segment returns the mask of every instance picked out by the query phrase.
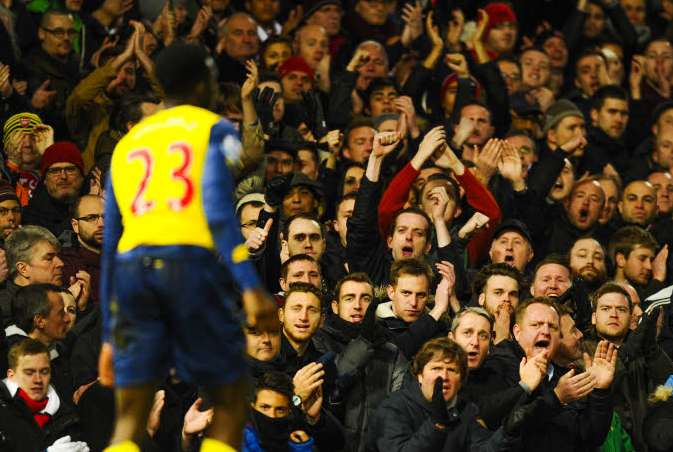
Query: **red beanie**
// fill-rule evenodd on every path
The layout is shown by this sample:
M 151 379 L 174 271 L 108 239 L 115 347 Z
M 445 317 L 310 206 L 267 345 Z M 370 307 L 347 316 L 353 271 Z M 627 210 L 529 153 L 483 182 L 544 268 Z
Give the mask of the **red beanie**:
M 440 102 L 443 102 L 447 89 L 448 90 L 451 83 L 458 83 L 458 76 L 456 73 L 452 73 L 445 77 L 440 89 Z M 471 86 L 472 90 L 469 94 L 471 95 L 473 99 L 479 99 L 481 96 L 481 85 L 474 77 L 470 75 L 469 79 Z
M 56 163 L 60 163 L 67 162 L 77 166 L 84 175 L 84 165 L 80 150 L 74 143 L 67 141 L 61 141 L 53 144 L 46 149 L 40 163 L 40 171 L 43 178 L 44 178 L 49 167 Z
M 484 37 L 486 37 L 492 28 L 503 23 L 512 23 L 516 24 L 518 22 L 515 14 L 511 7 L 505 3 L 495 2 L 487 5 L 484 9 L 488 15 L 489 21 L 484 33 Z
M 303 57 L 299 56 L 292 56 L 279 65 L 277 70 L 281 78 L 286 76 L 291 72 L 295 71 L 302 72 L 306 74 L 312 79 L 314 78 L 314 72 L 306 62 Z

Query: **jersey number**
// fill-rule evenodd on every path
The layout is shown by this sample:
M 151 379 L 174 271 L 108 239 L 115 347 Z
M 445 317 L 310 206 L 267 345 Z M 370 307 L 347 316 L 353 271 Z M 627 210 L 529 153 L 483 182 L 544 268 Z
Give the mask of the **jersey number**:
M 182 154 L 183 159 L 181 164 L 177 168 L 173 170 L 171 176 L 174 181 L 178 181 L 184 184 L 184 194 L 179 198 L 172 198 L 167 200 L 168 207 L 175 211 L 179 211 L 185 208 L 192 201 L 194 194 L 194 185 L 190 175 L 192 160 L 192 150 L 190 146 L 183 142 L 177 142 L 169 146 L 169 152 L 178 152 Z M 139 160 L 144 166 L 145 171 L 136 191 L 131 207 L 131 211 L 133 215 L 139 216 L 149 212 L 156 206 L 155 201 L 144 199 L 144 195 L 152 177 L 154 168 L 154 158 L 149 149 L 139 149 L 129 154 L 128 161 Z

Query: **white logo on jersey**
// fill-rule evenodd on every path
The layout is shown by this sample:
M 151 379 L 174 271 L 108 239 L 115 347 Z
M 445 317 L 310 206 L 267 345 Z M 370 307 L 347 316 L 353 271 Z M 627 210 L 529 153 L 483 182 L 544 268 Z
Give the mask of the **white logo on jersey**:
M 223 141 L 222 147 L 224 154 L 226 160 L 229 165 L 233 165 L 238 164 L 242 150 L 242 146 L 240 141 L 234 135 L 228 134 Z

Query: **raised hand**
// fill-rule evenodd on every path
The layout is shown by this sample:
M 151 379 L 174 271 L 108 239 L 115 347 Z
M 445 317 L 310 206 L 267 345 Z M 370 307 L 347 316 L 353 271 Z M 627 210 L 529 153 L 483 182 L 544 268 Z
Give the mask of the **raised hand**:
M 480 212 L 476 212 L 465 224 L 459 231 L 458 234 L 459 238 L 463 239 L 467 239 L 473 236 L 477 232 L 488 225 L 489 217 Z
M 371 57 L 368 51 L 361 48 L 358 48 L 355 52 L 348 65 L 347 66 L 347 71 L 352 72 L 356 72 L 361 66 L 365 64 L 369 61 Z
M 39 154 L 44 154 L 45 150 L 54 143 L 54 131 L 52 127 L 46 124 L 39 124 L 34 127 L 33 131 L 35 139 L 35 147 Z
M 259 81 L 259 76 L 258 69 L 257 65 L 254 60 L 248 60 L 245 64 L 247 72 L 247 77 L 241 88 L 241 100 L 252 100 L 254 90 L 257 88 Z
M 495 313 L 494 332 L 495 335 L 494 342 L 496 344 L 510 338 L 511 321 L 511 312 L 509 304 L 504 303 L 499 305 Z
M 494 175 L 498 168 L 498 163 L 500 160 L 503 149 L 502 140 L 492 138 L 488 140 L 482 149 L 478 154 L 475 160 L 475 164 L 479 172 L 487 182 Z
M 560 149 L 564 151 L 567 155 L 574 155 L 581 154 L 588 143 L 585 136 L 581 134 L 576 134 L 568 141 L 560 146 Z
M 448 24 L 446 36 L 446 40 L 449 48 L 453 51 L 459 51 L 461 47 L 460 40 L 461 36 L 463 32 L 465 19 L 462 10 L 456 9 L 451 12 L 451 18 Z
M 291 10 L 286 21 L 282 26 L 281 35 L 286 36 L 290 35 L 297 27 L 300 23 L 303 17 L 303 7 L 300 5 L 295 8 Z
M 445 56 L 445 62 L 447 66 L 461 78 L 465 78 L 469 77 L 469 71 L 466 58 L 462 53 L 450 53 Z
M 423 29 L 422 12 L 423 8 L 418 1 L 413 5 L 407 2 L 403 7 L 401 17 L 405 24 L 401 37 L 401 41 L 404 47 L 409 47 L 412 42 L 423 34 Z
M 642 55 L 634 55 L 632 58 L 630 71 L 629 78 L 629 84 L 631 92 L 632 97 L 639 99 L 641 95 L 641 85 L 644 75 L 645 61 L 645 57 Z
M 596 385 L 596 379 L 591 372 L 587 371 L 575 375 L 575 369 L 572 369 L 560 378 L 554 390 L 557 397 L 562 404 L 567 404 L 581 399 L 589 395 Z
M 412 99 L 408 96 L 398 96 L 393 102 L 394 107 L 400 114 L 399 122 L 405 121 L 405 127 L 404 129 L 411 132 L 412 137 L 416 139 L 420 133 L 416 120 L 416 114 Z M 400 136 L 405 137 L 406 133 Z
M 433 18 L 434 14 L 432 10 L 427 15 L 425 23 L 426 31 L 431 42 L 434 48 L 443 48 L 444 44 L 438 26 L 433 23 Z
M 420 169 L 425 162 L 438 150 L 444 146 L 446 142 L 446 138 L 444 128 L 441 126 L 437 126 L 426 133 L 422 141 L 416 154 L 412 159 L 413 168 Z
M 542 351 L 530 359 L 522 358 L 519 368 L 519 372 L 520 380 L 533 392 L 539 385 L 546 374 L 549 361 L 548 360 L 548 351 Z
M 583 354 L 586 369 L 593 377 L 595 381 L 595 387 L 601 389 L 607 389 L 611 384 L 614 378 L 617 360 L 617 349 L 615 345 L 606 340 L 602 340 L 598 344 L 594 355 L 593 362 L 587 353 Z
M 213 408 L 203 411 L 200 410 L 203 400 L 199 397 L 190 407 L 184 417 L 182 432 L 183 437 L 195 435 L 205 431 L 207 427 L 211 424 L 213 418 L 214 412 Z
M 432 188 L 428 194 L 428 196 L 433 202 L 430 215 L 433 222 L 444 221 L 445 217 L 445 213 L 449 204 L 450 199 L 447 192 L 446 188 L 443 186 L 438 186 L 433 188 Z
M 269 232 L 273 222 L 272 217 L 266 221 L 264 228 L 257 227 L 249 234 L 245 244 L 249 251 L 254 252 L 262 248 L 267 240 Z
M 13 87 L 11 83 L 11 79 L 10 66 L 0 63 L 0 95 L 5 98 L 10 97 L 13 91 Z
M 391 153 L 395 149 L 401 138 L 398 132 L 379 132 L 374 136 L 373 145 L 372 156 L 378 158 L 382 158 Z
M 509 142 L 503 140 L 502 144 L 503 148 L 500 159 L 498 163 L 498 170 L 503 177 L 513 183 L 520 182 L 524 180 L 522 161 L 520 154 Z
M 657 254 L 652 263 L 652 278 L 662 282 L 666 281 L 667 271 L 667 262 L 669 253 L 668 244 L 665 244 Z
M 323 368 L 323 364 L 316 362 L 312 362 L 297 371 L 293 378 L 294 393 L 301 398 L 302 402 L 307 401 L 311 395 L 317 388 L 321 387 L 324 381 L 325 371 Z
M 51 105 L 55 99 L 57 95 L 57 91 L 49 89 L 50 83 L 50 79 L 47 79 L 42 83 L 34 93 L 31 101 L 31 105 L 36 109 L 40 110 L 45 108 Z
M 85 310 L 90 298 L 91 290 L 91 277 L 88 272 L 81 270 L 76 273 L 76 276 L 71 277 L 69 283 L 70 285 L 68 289 L 75 299 L 78 310 L 82 311 Z
M 191 41 L 197 41 L 203 33 L 207 28 L 209 23 L 212 19 L 213 15 L 212 7 L 209 5 L 205 5 L 201 7 L 193 24 L 187 39 Z

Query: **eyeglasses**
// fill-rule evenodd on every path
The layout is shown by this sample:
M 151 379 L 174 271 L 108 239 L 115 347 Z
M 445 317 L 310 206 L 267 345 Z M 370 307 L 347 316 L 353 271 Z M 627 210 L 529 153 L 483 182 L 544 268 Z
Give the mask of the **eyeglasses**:
M 57 37 L 57 38 L 72 37 L 76 36 L 78 32 L 74 29 L 73 28 L 67 29 L 60 28 L 50 29 L 42 27 L 43 30 Z
M 102 214 L 91 214 L 85 216 L 76 218 L 76 220 L 81 221 L 83 221 L 91 223 L 104 220 L 104 215 Z
M 10 213 L 17 215 L 21 213 L 21 208 L 19 207 L 11 208 L 11 209 L 0 207 L 0 216 L 5 217 L 3 216 L 7 216 Z
M 52 177 L 60 175 L 72 176 L 76 174 L 80 169 L 76 166 L 69 166 L 65 167 L 55 168 L 49 168 L 46 172 L 47 177 Z

